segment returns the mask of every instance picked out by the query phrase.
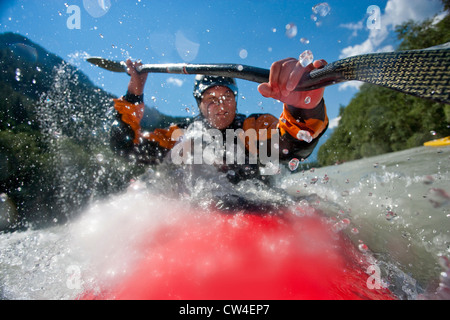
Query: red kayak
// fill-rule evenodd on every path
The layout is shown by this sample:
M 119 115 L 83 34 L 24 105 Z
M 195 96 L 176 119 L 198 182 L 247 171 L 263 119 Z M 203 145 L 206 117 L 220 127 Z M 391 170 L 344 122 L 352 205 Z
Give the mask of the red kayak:
M 111 284 L 100 293 L 86 293 L 80 299 L 95 299 L 210 300 L 297 300 L 304 299 L 313 300 L 397 299 L 387 288 L 369 286 L 371 274 L 367 271 L 370 264 L 367 258 L 367 253 L 362 252 L 344 235 L 333 231 L 333 225 L 317 212 L 303 216 L 295 215 L 287 210 L 279 215 L 263 215 L 250 212 L 235 214 L 226 214 L 219 212 L 186 215 L 169 225 L 165 225 L 149 238 L 142 240 L 137 250 L 142 250 L 144 258 L 119 283 Z

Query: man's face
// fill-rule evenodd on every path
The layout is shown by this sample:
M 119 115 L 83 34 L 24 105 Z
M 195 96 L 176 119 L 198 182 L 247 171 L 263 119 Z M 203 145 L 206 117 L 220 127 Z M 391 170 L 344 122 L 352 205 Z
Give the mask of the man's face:
M 203 94 L 202 99 L 200 105 L 200 110 L 209 123 L 215 128 L 221 130 L 227 128 L 233 121 L 235 117 L 236 113 L 236 102 L 234 94 L 228 87 L 222 86 L 217 86 L 207 89 Z

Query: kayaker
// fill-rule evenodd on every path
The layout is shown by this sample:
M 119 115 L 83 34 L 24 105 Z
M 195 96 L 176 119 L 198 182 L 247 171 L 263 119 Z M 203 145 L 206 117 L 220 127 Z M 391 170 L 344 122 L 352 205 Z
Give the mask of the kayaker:
M 267 143 L 271 159 L 275 159 L 281 162 L 296 159 L 306 159 L 312 152 L 328 125 L 328 119 L 323 98 L 324 88 L 303 92 L 293 90 L 304 73 L 326 65 L 325 60 L 317 60 L 303 68 L 298 59 L 288 58 L 273 63 L 270 70 L 269 82 L 260 84 L 257 89 L 262 96 L 279 100 L 285 104 L 279 118 L 269 114 L 255 114 L 248 116 L 237 113 L 238 88 L 233 78 L 197 75 L 193 93 L 199 108 L 199 115 L 184 123 L 174 124 L 167 128 L 156 129 L 152 132 L 143 132 L 140 123 L 144 113 L 144 89 L 148 73 L 139 74 L 135 69 L 142 64 L 127 59 L 128 72 L 130 76 L 127 93 L 123 97 L 114 100 L 118 118 L 113 124 L 111 132 L 111 145 L 114 151 L 126 157 L 133 158 L 137 163 L 156 164 L 160 163 L 165 159 L 169 161 L 174 160 L 174 152 L 183 137 L 193 137 L 185 134 L 200 126 L 202 131 L 214 130 L 222 134 L 224 139 L 219 139 L 224 145 L 228 132 L 239 132 L 248 138 L 234 139 L 233 144 L 240 140 L 245 147 L 245 163 L 235 163 L 225 156 L 227 152 L 222 152 L 222 160 L 214 163 L 218 170 L 226 173 L 233 172 L 229 176 L 230 181 L 235 182 L 260 175 L 261 152 L 257 147 L 263 143 Z M 176 156 L 187 156 L 181 151 L 177 150 Z M 250 163 L 253 155 L 258 161 Z M 255 144 L 249 143 L 252 138 L 257 140 Z M 250 150 L 252 146 L 256 146 L 256 150 Z

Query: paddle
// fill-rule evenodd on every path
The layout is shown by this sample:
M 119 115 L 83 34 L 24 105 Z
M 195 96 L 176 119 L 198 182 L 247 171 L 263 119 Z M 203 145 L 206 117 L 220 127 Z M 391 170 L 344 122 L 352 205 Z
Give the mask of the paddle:
M 313 70 L 302 78 L 295 90 L 307 91 L 346 81 L 355 80 L 378 85 L 415 96 L 445 103 L 450 103 L 450 52 L 449 43 L 441 46 L 425 49 L 394 52 L 365 54 L 347 58 L 331 63 L 320 69 Z M 225 76 L 242 79 L 259 83 L 267 82 L 269 78 L 269 70 L 240 64 L 144 64 L 138 70 L 139 72 L 185 74 L 199 74 Z M 87 61 L 107 70 L 117 72 L 127 72 L 125 62 L 113 61 L 98 57 L 90 57 Z

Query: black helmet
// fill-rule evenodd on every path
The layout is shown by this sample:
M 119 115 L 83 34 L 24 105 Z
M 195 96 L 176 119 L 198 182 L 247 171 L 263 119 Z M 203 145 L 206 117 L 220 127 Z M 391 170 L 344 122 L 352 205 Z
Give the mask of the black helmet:
M 235 79 L 228 77 L 219 76 L 203 75 L 198 75 L 195 77 L 195 81 L 193 93 L 194 96 L 197 101 L 198 105 L 200 104 L 202 98 L 202 94 L 211 87 L 218 86 L 227 86 L 234 94 L 237 103 L 238 92 L 238 88 Z

